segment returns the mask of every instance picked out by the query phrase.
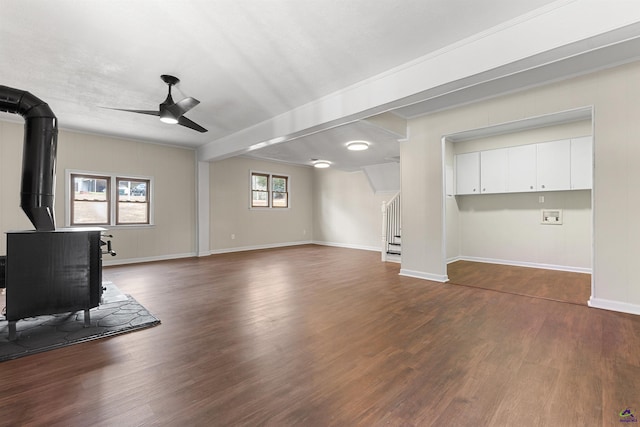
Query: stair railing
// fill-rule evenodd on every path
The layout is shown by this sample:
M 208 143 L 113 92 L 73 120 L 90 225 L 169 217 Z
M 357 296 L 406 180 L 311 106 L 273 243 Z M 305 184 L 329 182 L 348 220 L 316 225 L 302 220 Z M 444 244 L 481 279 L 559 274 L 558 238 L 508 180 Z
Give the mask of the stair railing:
M 401 207 L 400 192 L 398 192 L 387 202 L 382 202 L 382 261 L 386 261 L 390 250 L 390 246 L 397 242 L 401 235 Z

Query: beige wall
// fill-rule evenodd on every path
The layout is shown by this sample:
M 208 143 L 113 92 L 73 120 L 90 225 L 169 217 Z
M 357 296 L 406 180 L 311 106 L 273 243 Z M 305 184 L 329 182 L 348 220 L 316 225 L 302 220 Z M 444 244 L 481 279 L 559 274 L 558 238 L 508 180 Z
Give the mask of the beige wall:
M 594 184 L 594 260 L 593 269 L 594 291 L 592 297 L 602 306 L 609 304 L 609 308 L 640 312 L 640 289 L 634 267 L 640 257 L 640 223 L 637 219 L 640 205 L 637 188 L 640 181 L 640 145 L 637 141 L 640 136 L 640 85 L 636 84 L 640 77 L 640 61 L 612 69 L 458 108 L 415 119 L 410 121 L 411 139 L 401 145 L 403 196 L 403 253 L 402 268 L 405 273 L 418 273 L 426 277 L 446 277 L 446 254 L 443 242 L 443 206 L 442 136 L 466 130 L 588 106 L 594 106 L 595 179 Z
M 113 245 L 118 255 L 114 258 L 108 257 L 105 261 L 114 263 L 160 259 L 191 255 L 195 254 L 195 151 L 191 150 L 61 130 L 58 136 L 58 152 L 57 159 L 55 213 L 57 228 L 64 227 L 65 209 L 65 170 L 69 169 L 113 174 L 154 177 L 153 201 L 155 209 L 155 225 L 150 227 L 110 227 L 109 232 L 114 235 Z M 2 204 L 0 211 L 0 228 L 4 231 L 12 229 L 34 229 L 19 207 L 19 200 L 23 135 L 23 124 L 0 121 L 0 193 Z M 3 237 L 0 247 L 0 253 L 6 253 L 6 242 Z
M 455 154 L 467 153 L 468 152 L 486 150 L 544 142 L 592 135 L 592 125 L 591 120 L 583 120 L 562 124 L 542 127 L 488 137 L 456 142 L 451 145 Z
M 559 192 L 522 193 L 458 196 L 448 198 L 446 215 L 447 227 L 447 259 L 468 258 L 527 265 L 534 265 L 580 271 L 590 271 L 592 258 L 592 216 L 590 191 L 561 191 Z M 446 152 L 447 164 L 453 165 L 453 154 L 492 149 L 590 135 L 592 131 L 591 119 L 560 125 L 550 126 L 461 142 L 447 143 L 450 152 Z M 564 221 L 562 225 L 552 226 L 540 224 L 541 210 L 548 209 L 563 209 Z M 539 196 L 544 196 L 544 203 L 539 203 Z
M 460 252 L 458 256 L 483 260 L 589 272 L 591 268 L 591 196 L 589 190 L 575 191 L 474 195 L 458 197 Z M 541 225 L 541 209 L 543 208 L 563 209 L 563 225 Z M 544 196 L 544 203 L 539 203 L 538 196 Z
M 313 239 L 313 211 L 312 186 L 313 170 L 308 167 L 251 159 L 247 157 L 237 157 L 210 163 L 210 246 L 213 253 L 309 242 Z M 290 176 L 290 209 L 250 209 L 250 171 L 264 172 Z
M 33 226 L 20 207 L 20 198 L 23 142 L 24 136 L 24 124 L 4 122 L 0 121 L 0 234 L 0 255 L 6 255 L 6 241 L 5 232 L 11 230 L 33 229 Z
M 314 240 L 320 243 L 337 245 L 372 250 L 381 250 L 381 238 L 382 217 L 381 206 L 383 201 L 388 201 L 395 193 L 381 193 L 375 194 L 370 185 L 364 172 L 346 172 L 329 169 L 315 170 L 314 191 Z

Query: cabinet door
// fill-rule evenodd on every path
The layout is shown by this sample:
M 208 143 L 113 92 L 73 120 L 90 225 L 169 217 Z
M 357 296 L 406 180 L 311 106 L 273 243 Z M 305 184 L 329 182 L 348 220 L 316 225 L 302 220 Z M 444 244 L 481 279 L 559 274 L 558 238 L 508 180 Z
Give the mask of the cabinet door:
M 480 152 L 472 152 L 470 153 L 460 154 L 455 156 L 456 180 L 456 194 L 460 195 L 469 194 L 479 194 L 480 172 Z
M 498 193 L 503 193 L 507 191 L 508 159 L 508 149 L 496 149 L 481 152 L 480 159 L 480 174 L 481 194 Z
M 592 153 L 592 136 L 571 139 L 571 190 L 588 189 L 592 189 L 592 170 L 593 166 Z
M 536 145 L 527 145 L 512 147 L 508 148 L 508 165 L 507 192 L 529 192 L 537 190 L 536 179 Z
M 570 190 L 570 140 L 560 140 L 536 144 L 537 150 L 537 183 L 538 191 L 547 191 Z

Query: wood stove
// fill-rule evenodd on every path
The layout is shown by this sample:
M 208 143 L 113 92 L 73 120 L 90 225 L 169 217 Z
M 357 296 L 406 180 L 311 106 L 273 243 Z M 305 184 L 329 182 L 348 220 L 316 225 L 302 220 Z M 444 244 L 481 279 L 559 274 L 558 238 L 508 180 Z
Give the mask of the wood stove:
M 21 319 L 42 315 L 84 310 L 85 325 L 90 324 L 89 310 L 99 305 L 102 293 L 102 259 L 101 238 L 102 228 L 77 228 L 49 231 L 7 231 L 6 282 L 6 317 L 9 322 L 9 340 L 16 339 L 16 322 Z

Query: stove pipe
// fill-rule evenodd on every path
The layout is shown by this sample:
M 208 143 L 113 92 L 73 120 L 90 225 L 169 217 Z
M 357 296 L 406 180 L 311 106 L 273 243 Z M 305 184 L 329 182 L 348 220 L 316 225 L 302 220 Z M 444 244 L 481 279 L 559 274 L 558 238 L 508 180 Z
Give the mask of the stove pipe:
M 37 97 L 28 92 L 0 85 L 0 111 L 19 114 L 25 119 L 21 192 L 21 207 L 27 216 L 38 231 L 55 231 L 54 208 L 55 175 L 57 142 L 57 119 L 48 105 Z

